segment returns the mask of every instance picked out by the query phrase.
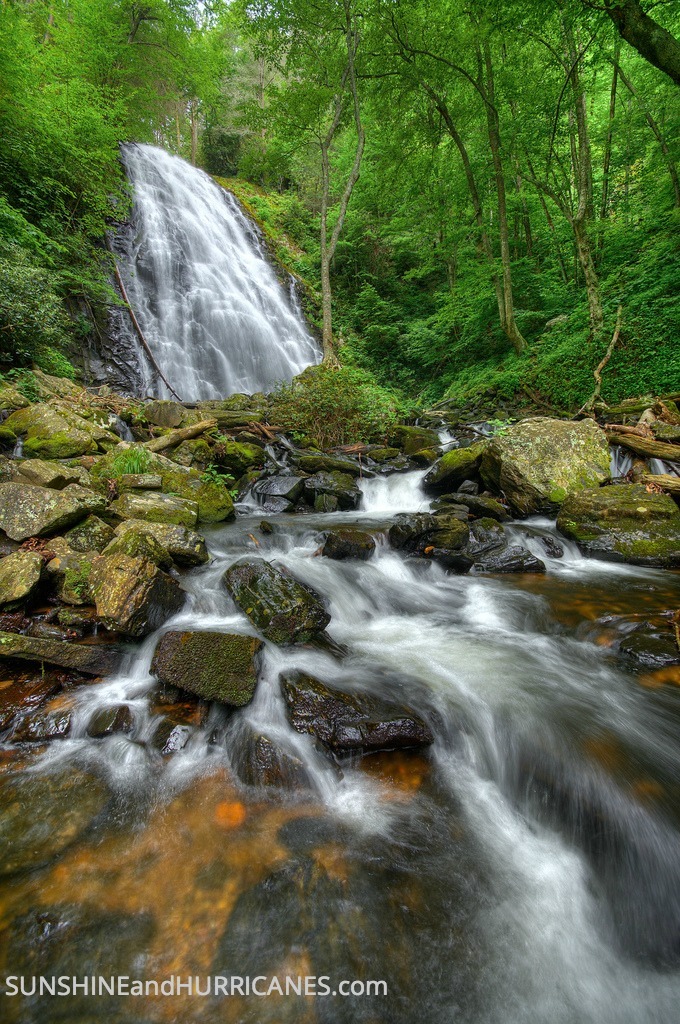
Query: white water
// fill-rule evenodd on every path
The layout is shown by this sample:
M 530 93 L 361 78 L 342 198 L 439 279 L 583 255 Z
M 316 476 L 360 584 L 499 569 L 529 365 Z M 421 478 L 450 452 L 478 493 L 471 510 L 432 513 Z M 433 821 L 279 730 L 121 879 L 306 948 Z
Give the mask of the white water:
M 291 301 L 262 252 L 256 234 L 234 198 L 200 170 L 158 148 L 146 145 L 130 145 L 123 148 L 123 161 L 134 190 L 133 228 L 126 255 L 119 268 L 131 303 L 158 365 L 183 401 L 214 399 L 236 392 L 252 393 L 270 389 L 278 381 L 287 381 L 321 358 L 318 347 L 306 328 L 298 306 Z M 135 339 L 143 372 L 145 392 L 171 398 Z
M 163 767 L 167 786 L 185 786 L 212 761 L 229 760 L 247 724 L 302 760 L 328 820 L 349 830 L 353 870 L 328 918 L 356 904 L 386 932 L 374 945 L 357 938 L 369 977 L 390 979 L 388 1005 L 359 1000 L 325 1019 L 337 1024 L 381 1019 L 413 1024 L 676 1024 L 680 987 L 677 969 L 656 970 L 648 961 L 677 952 L 680 888 L 677 830 L 627 786 L 584 755 L 584 740 L 605 735 L 676 780 L 680 773 L 676 718 L 665 716 L 607 650 L 568 632 L 554 619 L 546 598 L 505 578 L 451 576 L 435 564 L 405 558 L 380 543 L 368 563 L 338 562 L 316 556 L 324 528 L 340 519 L 368 527 L 403 509 L 426 508 L 418 472 L 363 481 L 363 510 L 329 516 L 273 517 L 274 534 L 258 532 L 259 515 L 216 530 L 209 540 L 214 561 L 185 580 L 192 595 L 186 609 L 165 627 L 254 632 L 248 620 L 236 610 L 219 582 L 226 567 L 248 551 L 272 560 L 324 595 L 331 617 L 330 636 L 347 651 L 342 661 L 322 649 L 267 646 L 255 700 L 223 725 L 223 743 L 211 747 L 208 727 L 196 730 L 187 746 Z M 350 764 L 337 776 L 307 737 L 293 731 L 285 713 L 277 676 L 286 668 L 301 669 L 342 686 L 406 700 L 428 719 L 435 733 L 433 786 L 407 806 L 388 801 L 379 782 Z M 119 786 L 146 791 L 153 775 L 153 757 L 140 744 L 153 726 L 145 694 L 154 684 L 148 668 L 157 635 L 148 639 L 116 679 L 87 689 L 74 737 L 51 745 L 49 758 L 94 760 Z M 537 518 L 508 528 L 578 594 L 593 584 L 640 591 L 672 579 L 671 575 L 587 559 L 565 540 L 563 559 L 548 558 L 539 537 L 555 533 L 550 520 Z M 381 864 L 398 901 L 405 878 L 426 903 L 405 905 L 416 975 L 401 978 L 399 957 L 391 945 L 393 921 L 380 919 Z M 126 701 L 135 713 L 135 734 L 93 741 L 83 735 L 93 707 Z M 256 917 L 250 924 L 253 943 L 268 943 Z M 273 890 L 269 914 L 287 914 Z M 324 971 L 343 970 L 330 956 Z M 303 942 L 291 921 L 292 940 Z M 461 925 L 461 905 L 470 907 Z

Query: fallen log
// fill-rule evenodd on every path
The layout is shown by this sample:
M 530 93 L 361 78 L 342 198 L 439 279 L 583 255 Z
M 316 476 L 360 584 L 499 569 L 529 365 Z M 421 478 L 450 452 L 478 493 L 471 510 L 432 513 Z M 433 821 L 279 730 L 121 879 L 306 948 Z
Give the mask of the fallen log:
M 650 485 L 658 487 L 671 494 L 680 496 L 680 477 L 668 474 L 644 474 L 641 478 L 641 482 L 646 485 Z
M 144 447 L 153 452 L 159 452 L 169 448 L 174 447 L 186 440 L 192 439 L 217 426 L 217 421 L 214 419 L 209 419 L 186 427 L 173 430 L 166 434 L 160 437 L 144 443 Z
M 624 433 L 605 427 L 605 432 L 610 443 L 621 445 L 648 458 L 657 458 L 665 461 L 680 462 L 680 445 L 671 444 L 649 439 L 638 434 Z

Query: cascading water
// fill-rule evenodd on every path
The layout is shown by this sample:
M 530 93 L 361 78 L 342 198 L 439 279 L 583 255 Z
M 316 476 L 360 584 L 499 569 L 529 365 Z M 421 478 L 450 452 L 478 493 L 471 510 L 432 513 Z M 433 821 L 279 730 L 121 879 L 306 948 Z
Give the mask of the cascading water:
M 278 381 L 287 381 L 321 358 L 318 347 L 306 328 L 298 305 L 293 304 L 264 255 L 255 231 L 233 197 L 219 187 L 207 174 L 149 144 L 123 146 L 123 161 L 135 195 L 130 231 L 116 241 L 120 272 L 129 299 L 154 358 L 167 380 L 184 401 L 216 399 L 237 392 L 251 393 L 270 389 Z M 136 349 L 142 379 L 141 392 L 172 397 L 150 364 L 127 318 L 117 315 L 117 330 L 127 332 L 127 346 Z

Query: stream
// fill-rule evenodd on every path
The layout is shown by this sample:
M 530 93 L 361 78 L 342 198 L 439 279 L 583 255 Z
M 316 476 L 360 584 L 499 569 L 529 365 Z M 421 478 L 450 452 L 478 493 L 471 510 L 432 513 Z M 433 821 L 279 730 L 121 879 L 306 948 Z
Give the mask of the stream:
M 546 562 L 546 574 L 462 577 L 390 549 L 383 537 L 393 515 L 430 507 L 419 487 L 422 471 L 364 480 L 362 509 L 356 512 L 267 517 L 249 510 L 205 533 L 213 561 L 185 576 L 188 605 L 162 628 L 254 633 L 220 584 L 225 568 L 247 552 L 271 559 L 323 595 L 331 616 L 329 645 L 279 648 L 267 642 L 254 702 L 229 717 L 215 706 L 196 716 L 183 748 L 165 759 L 144 744 L 160 720 L 150 664 L 159 633 L 129 651 L 120 674 L 79 691 L 76 724 L 68 738 L 12 756 L 0 749 L 27 816 L 38 813 L 46 778 L 56 780 L 50 800 L 87 801 L 87 779 L 106 784 L 109 802 L 56 855 L 34 870 L 1 881 L 0 923 L 7 950 L 4 974 L 171 976 L 326 976 L 332 989 L 343 979 L 386 982 L 387 994 L 269 995 L 87 996 L 81 991 L 60 1000 L 37 993 L 6 1000 L 9 1021 L 218 1022 L 354 1024 L 675 1024 L 680 1003 L 680 679 L 630 666 L 612 650 L 615 625 L 608 617 L 652 614 L 680 608 L 680 574 L 589 560 L 562 538 L 563 558 L 550 557 L 542 538 L 555 536 L 554 522 L 537 518 L 511 524 L 508 531 Z M 429 751 L 381 753 L 335 767 L 287 722 L 278 674 L 295 667 L 348 690 L 366 690 L 407 703 L 426 719 L 436 738 Z M 230 765 L 251 734 L 263 734 L 304 765 L 305 784 L 274 794 L 236 782 Z M 324 529 L 342 523 L 372 531 L 379 543 L 368 562 L 316 558 Z M 86 730 L 96 710 L 126 702 L 134 717 L 134 731 L 93 740 Z

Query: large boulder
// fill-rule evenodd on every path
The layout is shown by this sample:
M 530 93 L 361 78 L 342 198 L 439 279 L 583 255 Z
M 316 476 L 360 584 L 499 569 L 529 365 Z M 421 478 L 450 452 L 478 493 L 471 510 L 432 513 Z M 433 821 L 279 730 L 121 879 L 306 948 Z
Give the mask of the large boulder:
M 434 463 L 424 478 L 422 486 L 426 493 L 433 494 L 442 494 L 454 491 L 468 478 L 476 476 L 479 472 L 484 453 L 488 445 L 488 441 L 484 440 L 465 448 L 454 449 L 446 453 Z
M 177 564 L 185 566 L 195 566 L 203 564 L 209 561 L 209 556 L 204 539 L 197 533 L 182 526 L 131 519 L 123 522 L 115 529 L 115 535 L 120 536 L 133 533 L 151 534 L 172 557 Z
M 70 485 L 60 491 L 37 486 L 14 483 L 0 484 L 0 527 L 11 539 L 20 541 L 29 537 L 47 535 L 78 522 L 90 513 L 102 513 L 108 504 L 103 496 L 78 485 Z
M 93 561 L 89 581 L 95 601 L 98 616 L 107 628 L 132 637 L 144 636 L 152 632 L 183 607 L 186 595 L 174 579 L 162 571 L 152 562 L 143 558 L 132 558 L 122 553 L 108 557 L 99 554 Z
M 239 478 L 249 470 L 263 467 L 265 460 L 264 450 L 258 445 L 228 440 L 218 442 L 215 448 L 215 460 L 219 466 L 225 468 L 232 476 Z
M 432 502 L 432 510 L 436 512 L 447 511 L 452 507 L 464 506 L 470 514 L 476 517 L 494 519 L 500 522 L 505 522 L 511 518 L 507 510 L 501 503 L 490 497 L 458 491 L 454 493 L 444 495 Z
M 608 560 L 648 566 L 680 568 L 680 509 L 666 493 L 649 493 L 645 486 L 631 484 L 583 490 L 570 495 L 564 503 L 557 519 L 558 530 L 565 536 L 577 542 L 584 553 Z
M 231 765 L 238 779 L 246 785 L 256 787 L 270 787 L 297 790 L 309 785 L 309 775 L 301 759 L 285 751 L 272 738 L 245 728 L 238 736 L 238 742 L 231 751 Z
M 110 505 L 111 511 L 122 518 L 164 523 L 192 528 L 198 523 L 198 506 L 196 502 L 172 495 L 153 492 L 125 493 Z
M 89 421 L 62 405 L 40 403 L 16 411 L 5 421 L 4 426 L 19 436 L 25 436 L 24 452 L 38 458 L 55 459 L 68 458 L 105 450 L 119 443 L 117 436 Z
M 121 650 L 111 645 L 80 644 L 57 640 L 41 639 L 20 634 L 0 632 L 0 658 L 14 658 L 34 662 L 50 664 L 91 675 L 109 675 L 117 669 L 121 656 Z
M 365 692 L 350 693 L 333 687 L 305 673 L 295 671 L 282 674 L 281 680 L 289 718 L 297 732 L 312 734 L 337 754 L 361 753 L 426 746 L 433 742 L 432 732 L 423 719 L 408 707 L 379 698 Z
M 160 638 L 153 657 L 151 671 L 165 686 L 175 686 L 203 698 L 234 707 L 241 707 L 251 701 L 257 681 L 257 657 L 263 642 L 251 636 L 205 631 L 169 631 Z
M 509 545 L 482 553 L 475 558 L 472 571 L 476 573 L 491 573 L 495 574 L 506 573 L 541 573 L 547 571 L 544 562 L 531 553 L 528 549 L 520 545 Z
M 278 644 L 291 644 L 312 639 L 322 633 L 330 620 L 319 595 L 312 589 L 262 559 L 246 559 L 233 564 L 224 574 L 223 581 L 234 601 L 266 638 Z
M 26 601 L 32 594 L 40 581 L 43 565 L 43 561 L 40 555 L 34 552 L 24 551 L 19 551 L 0 559 L 0 606 L 8 611 Z
M 169 570 L 173 568 L 173 560 L 168 552 L 150 531 L 134 530 L 113 537 L 112 541 L 103 549 L 102 554 L 108 556 L 123 554 L 133 558 L 146 558 L 162 569 Z
M 57 555 L 47 564 L 47 573 L 57 582 L 57 590 L 59 599 L 67 604 L 76 606 L 92 604 L 92 594 L 90 584 L 90 576 L 92 568 L 92 552 L 70 552 Z
M 609 446 L 604 432 L 590 419 L 574 422 L 540 417 L 523 421 L 508 428 L 504 433 L 493 438 L 484 453 L 481 466 L 481 475 L 486 486 L 495 492 L 503 492 L 515 510 L 522 515 L 553 511 L 561 505 L 570 493 L 597 486 L 608 479 L 610 471 Z

